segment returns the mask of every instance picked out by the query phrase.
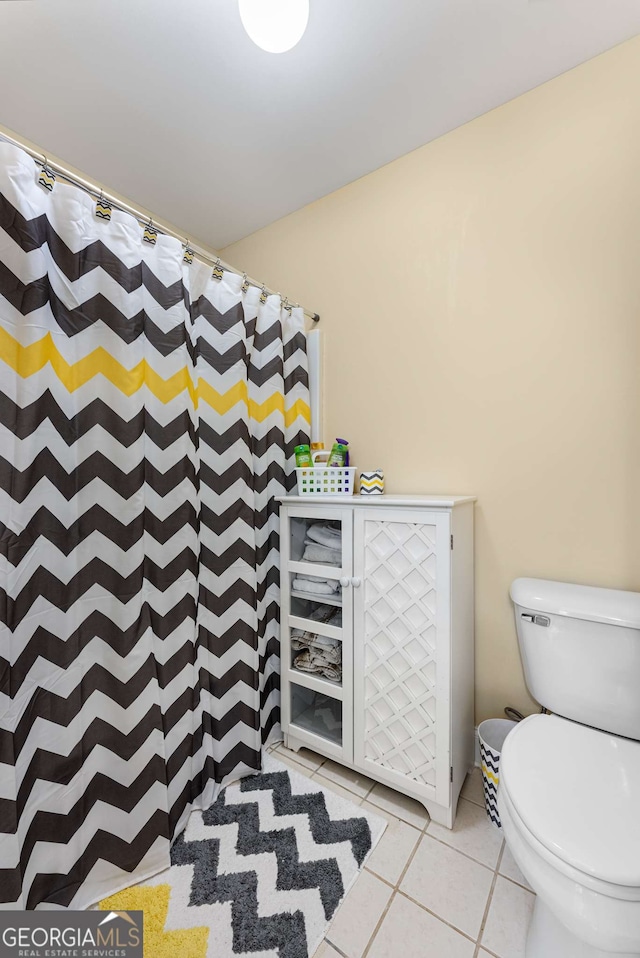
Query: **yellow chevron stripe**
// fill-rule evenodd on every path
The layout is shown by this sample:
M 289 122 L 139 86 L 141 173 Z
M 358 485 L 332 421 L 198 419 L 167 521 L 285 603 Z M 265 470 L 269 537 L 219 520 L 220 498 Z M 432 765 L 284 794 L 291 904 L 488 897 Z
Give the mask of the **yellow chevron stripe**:
M 30 345 L 23 346 L 0 327 L 0 358 L 22 378 L 27 378 L 39 372 L 48 364 L 66 389 L 72 393 L 98 375 L 102 375 L 125 395 L 130 396 L 145 386 L 165 405 L 187 390 L 192 403 L 197 407 L 200 398 L 222 416 L 240 401 L 247 406 L 250 418 L 262 422 L 273 412 L 279 411 L 284 415 L 286 427 L 292 425 L 298 416 L 310 423 L 310 410 L 308 404 L 298 398 L 289 408 L 285 408 L 285 398 L 281 392 L 275 392 L 261 403 L 249 398 L 247 382 L 240 382 L 224 393 L 218 392 L 202 377 L 195 385 L 186 366 L 167 379 L 163 379 L 144 359 L 131 369 L 125 367 L 101 346 L 74 364 L 70 364 L 58 351 L 50 333 Z
M 40 371 L 48 364 L 68 391 L 72 393 L 98 375 L 102 375 L 124 394 L 130 396 L 146 385 L 162 403 L 170 402 L 185 389 L 189 391 L 192 401 L 196 402 L 196 391 L 185 367 L 166 380 L 162 379 L 144 359 L 130 370 L 125 367 L 101 346 L 74 364 L 68 363 L 57 349 L 50 333 L 32 344 L 24 346 L 11 337 L 4 329 L 0 329 L 0 357 L 24 379 Z
M 299 416 L 308 426 L 311 422 L 311 413 L 309 404 L 298 398 L 292 406 L 285 410 L 284 416 L 285 420 L 285 427 L 291 427 Z
M 383 484 L 383 479 L 378 479 L 366 480 L 361 477 L 360 484 L 366 488 L 382 488 Z
M 224 414 L 239 402 L 249 405 L 248 390 L 247 382 L 243 381 L 236 384 L 225 393 L 218 393 L 206 380 L 200 380 L 198 387 L 198 396 L 205 402 L 220 414 Z
M 175 929 L 165 930 L 172 888 L 169 883 L 152 886 L 136 886 L 128 888 L 101 901 L 98 907 L 104 911 L 116 911 L 141 910 L 143 914 L 144 954 L 146 958 L 172 958 L 176 955 L 186 958 L 206 958 L 208 948 L 209 928 L 205 926 L 191 926 Z
M 489 770 L 484 763 L 482 766 L 482 771 L 497 787 L 499 784 L 499 777 L 494 774 Z
M 225 393 L 218 393 L 205 379 L 199 379 L 197 392 L 199 397 L 220 414 L 228 412 L 236 403 L 241 402 L 247 405 L 250 417 L 256 421 L 262 422 L 274 412 L 279 412 L 284 415 L 286 427 L 292 425 L 296 418 L 300 415 L 305 421 L 310 422 L 310 409 L 307 403 L 299 399 L 294 402 L 289 408 L 285 408 L 285 396 L 279 392 L 273 393 L 261 403 L 249 398 L 248 393 L 248 384 L 244 381 L 238 383 Z

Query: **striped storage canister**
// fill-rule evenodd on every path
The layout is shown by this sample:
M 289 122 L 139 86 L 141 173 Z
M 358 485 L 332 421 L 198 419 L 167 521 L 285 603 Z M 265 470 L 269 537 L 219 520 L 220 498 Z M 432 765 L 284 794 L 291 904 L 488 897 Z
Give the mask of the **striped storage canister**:
M 369 472 L 361 472 L 360 477 L 360 495 L 366 495 L 384 494 L 384 474 L 381 469 Z
M 497 802 L 499 779 L 499 767 L 501 751 L 507 735 L 518 722 L 505 719 L 491 719 L 481 722 L 478 728 L 484 796 L 487 814 L 491 821 L 496 827 L 501 828 Z

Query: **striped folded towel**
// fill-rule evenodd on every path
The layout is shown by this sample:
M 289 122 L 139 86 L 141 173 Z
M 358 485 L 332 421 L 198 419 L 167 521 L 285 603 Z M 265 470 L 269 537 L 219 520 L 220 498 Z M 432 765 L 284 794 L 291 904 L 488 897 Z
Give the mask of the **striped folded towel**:
M 317 655 L 323 656 L 327 663 L 334 665 L 342 663 L 342 644 L 340 641 L 309 632 L 304 632 L 298 629 L 293 629 L 291 635 L 291 647 L 293 651 L 300 652 L 306 649 L 312 651 Z
M 309 673 L 320 675 L 325 678 L 338 682 L 342 677 L 342 670 L 341 666 L 332 664 L 321 654 L 317 654 L 312 650 L 305 650 L 296 656 L 293 663 L 293 667 L 298 670 Z

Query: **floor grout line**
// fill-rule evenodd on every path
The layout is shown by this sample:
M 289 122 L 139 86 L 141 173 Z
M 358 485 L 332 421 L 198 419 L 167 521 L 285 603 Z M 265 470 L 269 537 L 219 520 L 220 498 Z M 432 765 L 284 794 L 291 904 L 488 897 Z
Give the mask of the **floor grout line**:
M 379 817 L 384 818 L 390 825 L 390 819 L 414 830 L 420 838 L 424 833 L 422 830 L 389 811 L 371 803 L 370 803 L 368 799 L 363 799 L 362 805 L 366 801 L 372 807 L 366 810 L 369 811 L 373 814 L 379 813 Z
M 365 796 L 365 800 L 368 800 L 371 793 L 374 789 L 377 782 L 373 781 Z
M 409 901 L 441 922 L 468 940 L 475 945 L 477 943 L 477 939 L 462 930 L 425 905 L 413 898 L 406 892 L 398 888 L 396 892 Z
M 323 775 L 320 767 L 311 777 L 314 778 L 318 775 L 328 784 L 344 790 L 348 792 L 352 796 L 354 800 L 357 799 L 359 804 L 366 800 L 366 796 L 362 796 L 348 787 L 349 786 L 328 777 L 328 775 Z
M 423 835 L 454 851 L 473 862 L 482 866 L 490 871 L 494 871 L 498 868 L 498 864 L 500 860 L 500 852 L 496 865 L 490 865 L 457 848 L 454 846 L 428 832 L 424 831 Z
M 278 743 L 283 746 L 283 751 L 280 753 L 284 759 L 288 759 L 294 762 L 297 767 L 302 769 L 306 772 L 308 777 L 312 777 L 322 768 L 325 763 L 326 759 L 322 759 L 319 765 L 315 768 L 309 766 L 298 760 L 296 757 L 298 753 L 292 751 L 284 747 L 283 743 Z M 278 754 L 278 748 L 274 749 L 276 754 Z
M 386 885 L 393 890 L 398 890 L 396 885 L 394 885 L 382 876 L 374 871 L 366 865 L 362 867 L 362 871 L 365 871 Z
M 477 940 L 476 948 L 474 954 L 474 958 L 478 958 L 481 946 L 482 939 L 486 925 L 492 901 L 495 888 L 499 874 L 498 870 L 500 866 L 506 845 L 504 838 L 495 868 L 492 882 L 484 913 Z
M 529 887 L 514 879 L 509 876 L 499 872 L 497 876 L 515 885 L 519 888 L 530 893 L 535 896 L 536 894 L 531 887 Z
M 391 893 L 367 943 L 359 958 L 367 958 L 369 953 L 394 901 L 399 896 L 428 914 L 474 945 L 473 958 L 479 958 L 481 949 L 494 958 L 501 957 L 481 943 L 490 911 L 498 878 L 502 878 L 522 889 L 534 894 L 529 888 L 499 871 L 506 849 L 506 843 L 503 838 L 495 865 L 491 866 L 428 832 L 431 821 L 430 816 L 421 828 L 403 818 L 397 813 L 377 804 L 371 796 L 377 784 L 374 780 L 364 796 L 352 791 L 348 786 L 331 778 L 329 772 L 323 776 L 322 770 L 328 760 L 324 759 L 317 768 L 312 769 L 299 763 L 291 750 L 286 750 L 288 757 L 311 778 L 324 787 L 339 789 L 348 793 L 356 805 L 369 804 L 370 810 L 379 811 L 389 826 L 393 820 L 414 829 L 418 838 L 395 885 L 365 864 L 360 870 L 360 875 L 365 872 L 385 886 Z M 493 873 L 492 880 L 477 939 L 453 924 L 403 890 L 401 885 L 421 845 L 423 837 L 435 841 L 474 863 Z M 326 935 L 323 939 L 341 958 L 350 957 Z M 459 800 L 466 801 L 476 807 L 484 808 L 483 804 L 461 795 Z M 321 777 L 323 782 L 317 782 L 317 776 Z
M 367 945 L 364 950 L 361 958 L 366 958 L 371 947 L 394 900 L 399 892 L 400 886 L 416 854 L 421 842 L 421 836 L 416 843 L 409 856 L 395 886 L 392 886 L 378 875 L 374 876 L 385 883 L 388 887 L 392 887 L 393 891 L 379 920 L 375 927 Z
M 395 886 L 398 892 L 407 872 L 415 857 L 421 844 L 423 835 L 421 835 L 409 856 Z
M 349 956 L 333 943 L 329 938 L 326 937 L 322 939 L 335 951 L 343 958 L 349 958 Z M 314 958 L 311 955 L 310 958 Z
M 504 878 L 505 881 L 509 881 L 518 888 L 522 888 L 523 891 L 528 891 L 530 895 L 534 895 L 535 897 L 535 892 L 531 886 L 523 885 L 522 882 L 516 881 L 515 878 L 511 878 L 507 875 L 503 875 L 500 871 L 497 878 Z
M 397 894 L 397 890 L 394 890 L 390 896 L 388 901 L 384 909 L 362 954 L 361 958 L 366 958 L 383 923 Z
M 372 799 L 369 796 L 373 790 L 373 787 L 367 795 L 366 800 L 380 810 L 414 828 L 422 834 L 430 822 L 431 820 L 426 809 L 424 809 L 427 815 L 427 821 L 424 826 L 417 826 L 403 818 L 401 814 L 392 811 L 377 803 Z M 424 805 L 419 807 L 424 808 Z

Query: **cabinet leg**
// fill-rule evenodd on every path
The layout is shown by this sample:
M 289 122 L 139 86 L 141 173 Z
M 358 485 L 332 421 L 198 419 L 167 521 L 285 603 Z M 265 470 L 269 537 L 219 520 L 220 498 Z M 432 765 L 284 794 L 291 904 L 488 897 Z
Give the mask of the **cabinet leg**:
M 456 815 L 456 809 L 449 807 L 444 807 L 427 800 L 418 799 L 427 811 L 431 820 L 432 821 L 445 827 L 451 829 L 454 823 Z M 411 797 L 417 797 L 415 795 Z
M 284 733 L 284 744 L 287 749 L 296 753 L 299 752 L 303 745 L 293 737 L 288 735 L 287 733 Z

